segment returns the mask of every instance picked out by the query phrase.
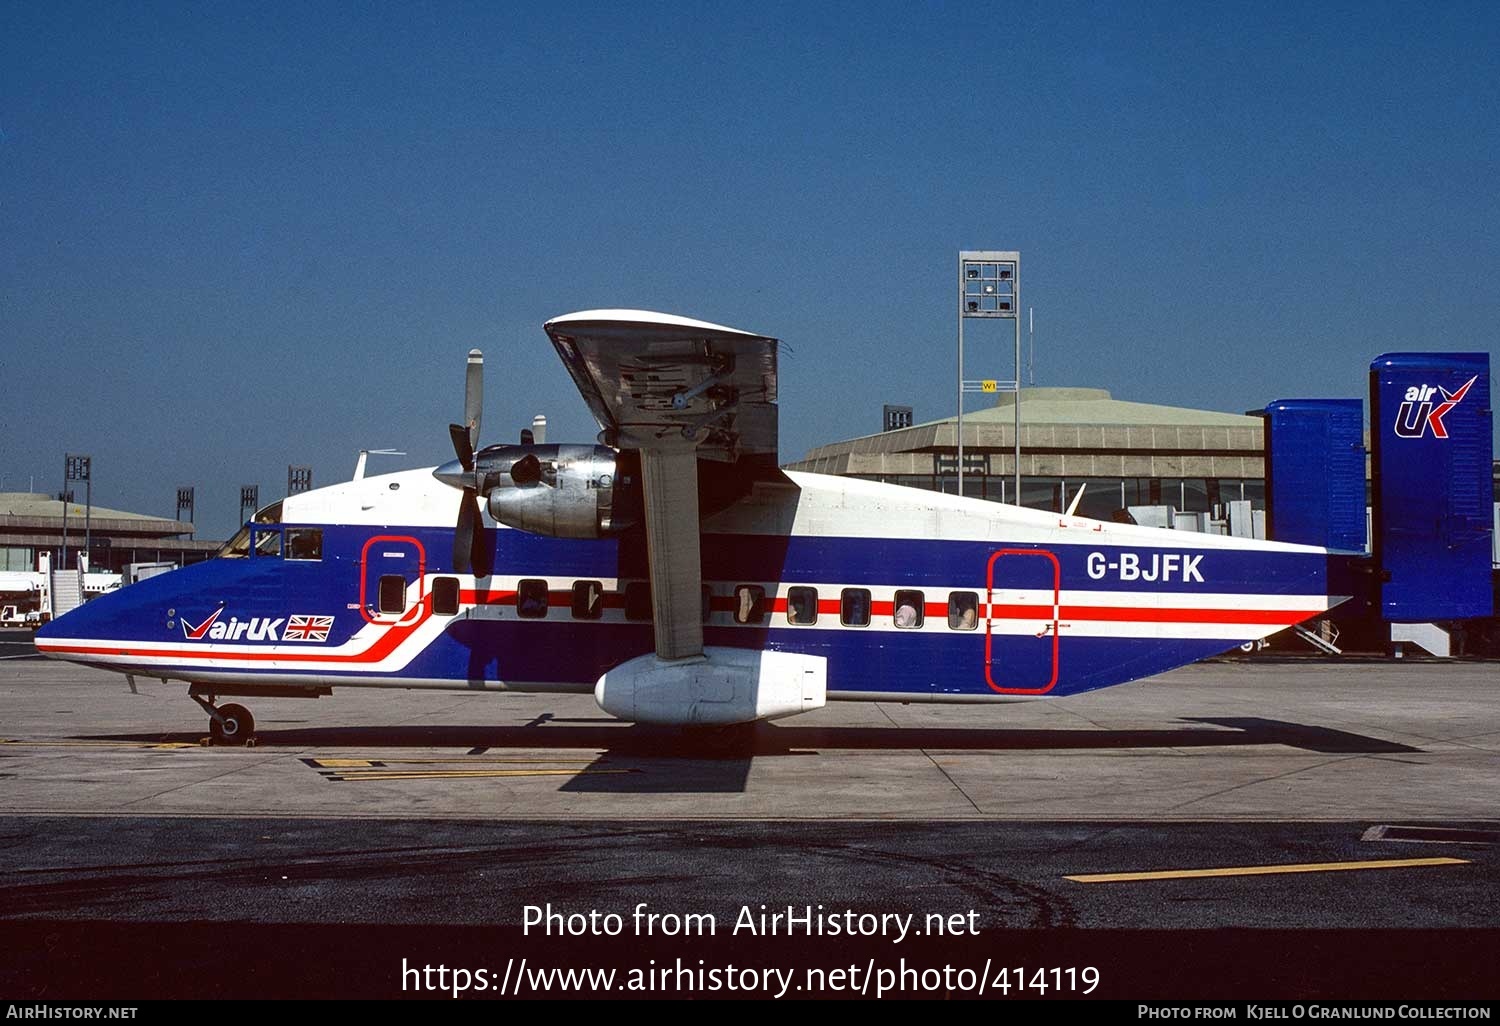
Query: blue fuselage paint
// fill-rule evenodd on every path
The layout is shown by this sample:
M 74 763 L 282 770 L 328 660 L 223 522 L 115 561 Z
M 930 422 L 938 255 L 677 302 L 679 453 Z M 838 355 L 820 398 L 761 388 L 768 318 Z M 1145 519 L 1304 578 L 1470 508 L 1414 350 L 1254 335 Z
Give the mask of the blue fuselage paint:
M 1273 596 L 1322 599 L 1337 587 L 1338 570 L 1328 552 L 1196 547 L 1187 535 L 1181 548 L 1109 545 L 1081 531 L 1079 543 L 1037 545 L 1022 542 L 712 533 L 702 535 L 704 579 L 718 601 L 704 641 L 711 646 L 780 650 L 828 657 L 828 692 L 957 699 L 1018 693 L 1073 694 L 1148 676 L 1219 652 L 1287 625 L 1217 629 L 1216 621 L 1247 607 L 1277 608 Z M 493 575 L 461 586 L 470 598 L 455 616 L 426 612 L 434 577 L 447 574 L 454 532 L 440 527 L 322 525 L 322 558 L 309 561 L 260 556 L 216 559 L 138 583 L 85 605 L 40 631 L 43 651 L 119 671 L 190 680 L 392 686 L 405 679 L 425 685 L 588 691 L 606 670 L 653 649 L 652 624 L 625 621 L 617 600 L 606 620 L 579 619 L 557 596 L 575 581 L 602 580 L 611 594 L 647 577 L 645 542 L 637 533 L 606 540 L 560 540 L 513 530 L 489 530 Z M 848 626 L 830 606 L 844 588 L 923 591 L 928 625 L 922 630 L 894 630 L 877 597 L 871 626 Z M 773 605 L 760 624 L 733 623 L 733 594 L 740 584 L 821 587 L 822 610 L 814 624 L 794 625 Z M 554 600 L 542 618 L 522 619 L 512 596 L 517 578 L 548 579 Z M 411 582 L 410 616 L 376 610 L 378 578 L 388 569 Z M 386 637 L 406 636 L 395 667 L 372 659 L 319 662 L 318 654 L 360 647 L 373 653 Z M 973 629 L 949 625 L 944 605 L 955 590 L 973 592 L 984 606 Z M 412 624 L 420 620 L 430 636 L 418 645 Z M 1017 558 L 1046 550 L 1057 561 Z M 1221 597 L 1205 608 L 1199 596 Z

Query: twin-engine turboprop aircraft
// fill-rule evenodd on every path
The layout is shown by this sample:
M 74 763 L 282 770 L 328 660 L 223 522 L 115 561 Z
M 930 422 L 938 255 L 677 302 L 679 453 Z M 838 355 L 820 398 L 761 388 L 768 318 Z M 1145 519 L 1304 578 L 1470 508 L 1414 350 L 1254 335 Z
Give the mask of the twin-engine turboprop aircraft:
M 599 310 L 561 316 L 544 327 L 601 427 L 597 445 L 520 444 L 479 447 L 482 357 L 470 353 L 464 423 L 450 428 L 457 458 L 444 466 L 359 479 L 292 496 L 261 510 L 217 557 L 97 598 L 40 630 L 36 646 L 46 654 L 130 674 L 187 682 L 218 739 L 243 740 L 254 731 L 251 714 L 224 697 L 317 697 L 338 686 L 592 693 L 604 711 L 626 720 L 675 725 L 741 725 L 811 711 L 830 701 L 1000 702 L 1075 694 L 1140 678 L 1279 632 L 1372 587 L 1366 557 L 1325 547 L 1151 529 L 840 477 L 783 472 L 777 468 L 777 339 L 681 317 L 633 310 Z M 1488 367 L 1461 401 L 1488 408 Z

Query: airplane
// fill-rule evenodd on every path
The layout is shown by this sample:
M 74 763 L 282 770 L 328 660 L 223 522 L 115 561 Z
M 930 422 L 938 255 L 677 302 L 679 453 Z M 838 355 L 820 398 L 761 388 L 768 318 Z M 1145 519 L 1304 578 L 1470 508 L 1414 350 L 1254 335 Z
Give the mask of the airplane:
M 290 496 L 258 511 L 215 558 L 134 584 L 75 609 L 37 632 L 39 652 L 132 676 L 186 682 L 216 742 L 243 743 L 255 735 L 250 710 L 223 698 L 322 697 L 341 687 L 592 694 L 602 710 L 625 721 L 731 731 L 817 709 L 831 701 L 969 703 L 1051 700 L 1148 677 L 1319 617 L 1353 597 L 1418 615 L 1479 609 L 1475 588 L 1429 542 L 1432 502 L 1447 502 L 1444 480 L 1399 481 L 1405 502 L 1387 501 L 1374 555 L 1313 544 L 1181 532 L 1099 520 L 856 479 L 783 471 L 777 467 L 777 338 L 675 315 L 626 309 L 582 311 L 550 320 L 543 327 L 601 429 L 595 444 L 480 445 L 483 354 L 468 354 L 463 424 L 449 425 L 456 458 L 441 466 L 365 477 Z M 1427 398 L 1419 412 L 1407 401 L 1391 423 L 1412 426 L 1441 407 L 1437 429 L 1407 443 L 1435 446 L 1462 435 L 1489 451 L 1488 357 L 1400 355 L 1378 359 L 1381 395 Z M 1411 605 L 1411 588 L 1429 599 L 1434 568 L 1468 605 Z M 1408 449 L 1376 464 L 1435 468 L 1448 457 Z M 1474 371 L 1467 393 L 1434 408 L 1431 389 Z M 1463 559 L 1483 547 L 1485 605 L 1489 587 L 1488 540 L 1462 544 Z M 1410 552 L 1419 552 L 1424 566 L 1383 579 Z M 1357 458 L 1362 525 L 1364 456 Z M 1406 513 L 1429 526 L 1413 534 Z

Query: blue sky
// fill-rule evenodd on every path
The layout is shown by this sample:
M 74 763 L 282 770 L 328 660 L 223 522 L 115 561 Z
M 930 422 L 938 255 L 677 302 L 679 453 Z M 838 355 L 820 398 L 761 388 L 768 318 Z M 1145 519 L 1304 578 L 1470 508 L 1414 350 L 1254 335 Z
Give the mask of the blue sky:
M 955 252 L 970 247 L 1023 251 L 1022 304 L 1037 309 L 1037 384 L 1107 387 L 1119 398 L 1240 412 L 1288 396 L 1363 396 L 1368 360 L 1386 350 L 1447 348 L 1496 352 L 1500 297 L 1500 5 L 1052 4 L 292 4 L 225 5 L 8 3 L 0 15 L 0 485 L 57 491 L 65 451 L 92 453 L 98 504 L 171 516 L 176 485 L 196 485 L 203 536 L 232 531 L 241 483 L 259 483 L 263 500 L 281 495 L 288 463 L 310 463 L 320 485 L 349 476 L 359 447 L 405 448 L 381 470 L 448 459 L 447 424 L 461 413 L 464 353 L 478 345 L 488 356 L 485 440 L 511 440 L 535 412 L 550 416 L 553 440 L 589 440 L 596 429 L 540 328 L 553 315 L 605 305 L 668 310 L 782 337 L 782 457 L 878 427 L 882 402 L 909 402 L 923 420 L 953 411 Z M 1005 346 L 984 356 L 985 325 L 970 331 L 970 370 L 1006 373 Z

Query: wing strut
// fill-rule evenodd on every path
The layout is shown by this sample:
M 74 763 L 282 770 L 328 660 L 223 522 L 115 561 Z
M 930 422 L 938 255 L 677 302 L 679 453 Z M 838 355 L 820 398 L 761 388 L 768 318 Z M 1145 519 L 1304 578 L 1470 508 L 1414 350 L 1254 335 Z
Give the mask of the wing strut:
M 601 443 L 640 453 L 656 658 L 671 663 L 704 658 L 699 459 L 732 466 L 747 460 L 774 465 L 777 451 L 777 339 L 740 330 L 667 314 L 633 310 L 596 310 L 567 315 L 548 322 L 545 329 L 601 428 Z
M 703 656 L 701 549 L 698 527 L 698 472 L 696 446 L 686 443 L 668 447 L 641 448 L 640 453 L 649 567 L 651 581 L 656 655 L 665 661 Z M 691 525 L 682 521 L 691 517 Z

